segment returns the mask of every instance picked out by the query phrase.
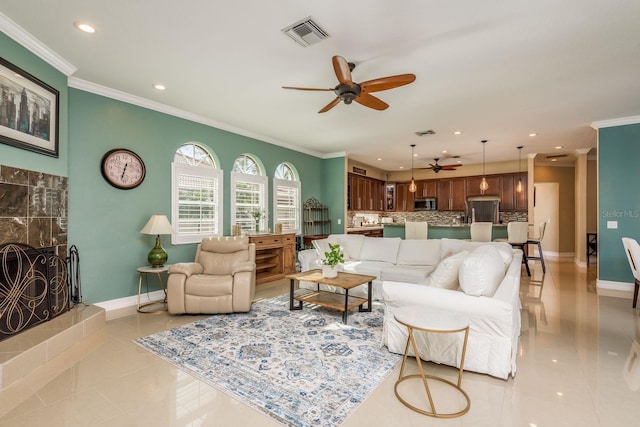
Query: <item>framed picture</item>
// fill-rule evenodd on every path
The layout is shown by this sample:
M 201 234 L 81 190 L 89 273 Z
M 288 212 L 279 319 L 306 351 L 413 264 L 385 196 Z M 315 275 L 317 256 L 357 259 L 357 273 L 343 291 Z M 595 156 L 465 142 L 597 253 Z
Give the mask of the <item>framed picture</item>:
M 0 142 L 17 147 L 51 156 L 58 157 L 59 142 L 58 137 L 59 109 L 59 92 L 55 89 L 23 70 L 0 57 Z

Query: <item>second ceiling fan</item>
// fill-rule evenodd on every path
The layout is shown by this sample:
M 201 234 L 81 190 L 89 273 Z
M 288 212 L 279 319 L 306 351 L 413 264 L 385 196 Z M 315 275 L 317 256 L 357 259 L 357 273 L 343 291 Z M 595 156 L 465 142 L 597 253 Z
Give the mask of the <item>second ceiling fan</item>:
M 433 170 L 435 174 L 436 173 L 440 172 L 441 170 L 448 171 L 457 170 L 455 169 L 462 166 L 462 164 L 441 165 L 437 162 L 441 159 L 439 158 L 434 158 L 435 164 L 431 163 L 430 162 L 429 167 L 422 168 L 418 168 L 418 169 L 422 169 Z
M 288 89 L 314 91 L 333 91 L 337 97 L 318 112 L 323 113 L 328 111 L 342 101 L 346 104 L 350 104 L 354 101 L 367 107 L 377 110 L 386 110 L 390 105 L 369 93 L 391 89 L 411 83 L 415 80 L 415 74 L 406 74 L 384 77 L 371 80 L 360 83 L 353 82 L 351 73 L 355 67 L 355 64 L 347 62 L 345 58 L 335 55 L 332 59 L 334 70 L 339 83 L 336 87 L 324 89 L 322 88 L 308 88 L 284 86 L 282 88 Z

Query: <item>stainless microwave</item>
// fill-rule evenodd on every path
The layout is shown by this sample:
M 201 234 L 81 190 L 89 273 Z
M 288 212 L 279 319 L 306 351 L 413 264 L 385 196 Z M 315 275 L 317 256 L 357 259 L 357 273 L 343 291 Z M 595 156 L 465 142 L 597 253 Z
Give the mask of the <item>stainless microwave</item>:
M 414 199 L 414 211 L 418 211 L 437 210 L 437 205 L 435 196 L 430 198 L 426 198 Z

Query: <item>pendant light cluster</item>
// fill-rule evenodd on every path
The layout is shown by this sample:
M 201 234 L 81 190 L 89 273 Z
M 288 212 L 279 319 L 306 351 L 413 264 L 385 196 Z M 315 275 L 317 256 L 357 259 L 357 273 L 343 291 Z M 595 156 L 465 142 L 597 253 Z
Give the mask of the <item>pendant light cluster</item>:
M 483 148 L 483 174 L 482 179 L 480 185 L 480 190 L 484 193 L 489 187 L 487 180 L 486 182 L 485 171 L 485 147 L 487 140 L 482 140 Z
M 521 177 L 521 154 L 523 146 L 518 146 L 519 154 L 519 167 L 518 182 L 516 188 L 516 192 L 519 193 L 523 192 L 523 185 Z
M 414 180 L 414 152 L 415 144 L 411 144 L 411 176 L 411 181 L 408 189 L 410 193 L 414 193 L 417 191 L 417 187 Z

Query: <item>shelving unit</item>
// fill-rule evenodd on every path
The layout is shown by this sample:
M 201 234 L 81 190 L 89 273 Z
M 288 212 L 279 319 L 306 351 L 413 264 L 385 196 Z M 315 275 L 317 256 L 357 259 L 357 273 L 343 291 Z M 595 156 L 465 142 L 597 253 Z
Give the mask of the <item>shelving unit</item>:
M 312 240 L 326 238 L 331 232 L 331 221 L 329 215 L 329 210 L 327 206 L 323 205 L 315 198 L 310 198 L 303 204 L 303 223 L 304 245 L 309 248 Z

